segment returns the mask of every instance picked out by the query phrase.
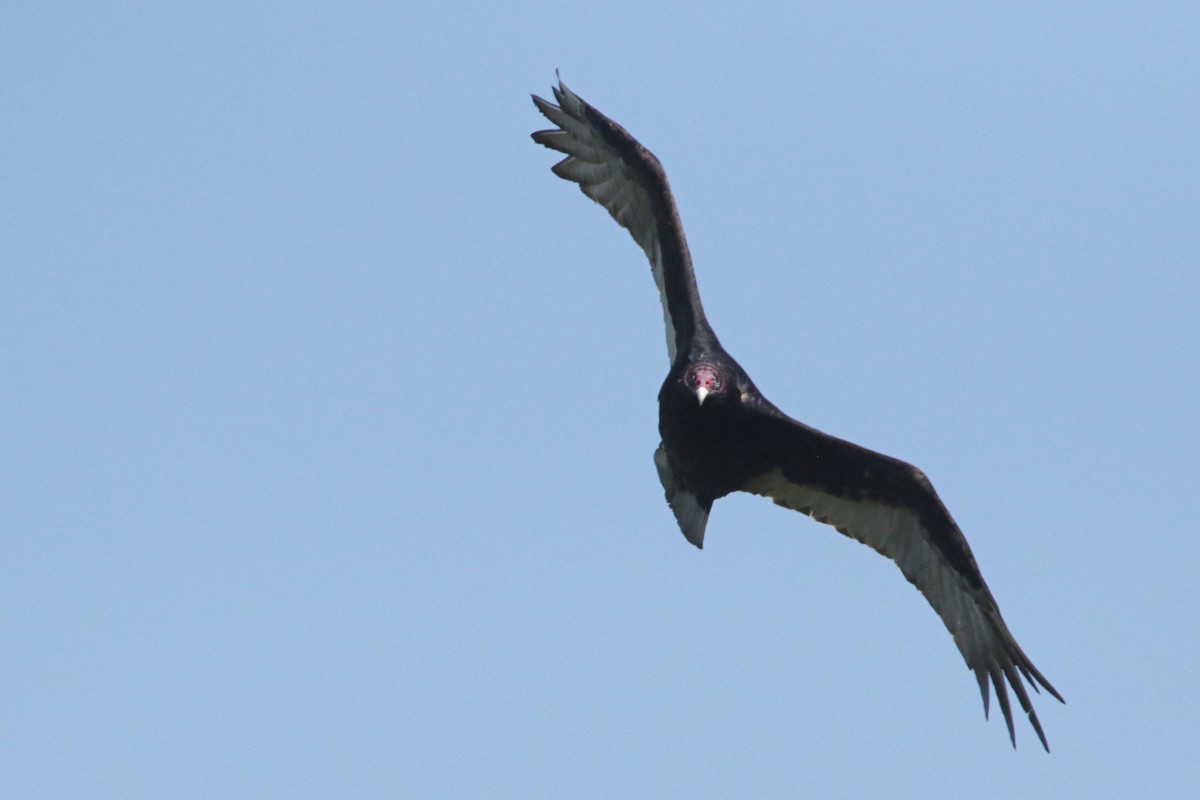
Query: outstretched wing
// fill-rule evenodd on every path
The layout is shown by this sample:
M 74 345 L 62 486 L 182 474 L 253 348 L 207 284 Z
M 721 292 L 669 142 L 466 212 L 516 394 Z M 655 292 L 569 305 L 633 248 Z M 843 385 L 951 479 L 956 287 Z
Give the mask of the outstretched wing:
M 925 475 L 912 465 L 828 435 L 790 419 L 763 400 L 755 412 L 760 443 L 771 450 L 763 462 L 773 466 L 745 482 L 742 490 L 768 497 L 781 506 L 800 511 L 879 552 L 894 561 L 906 578 L 920 590 L 947 627 L 970 669 L 975 672 L 987 715 L 989 704 L 989 683 L 993 686 L 1015 747 L 1015 733 L 1007 686 L 1011 687 L 1045 749 L 1049 748 L 1024 683 L 1039 691 L 1039 685 L 1061 702 L 1063 698 L 1031 663 L 1008 629 L 971 553 L 968 543 Z
M 666 176 L 657 158 L 626 131 L 569 90 L 561 81 L 552 89 L 558 106 L 534 95 L 533 100 L 538 110 L 559 128 L 532 133 L 533 141 L 568 155 L 551 169 L 557 176 L 577 183 L 586 195 L 607 209 L 611 216 L 629 232 L 648 257 L 663 304 L 669 358 L 674 363 L 677 351 L 687 353 L 698 327 L 707 328 L 682 227 Z

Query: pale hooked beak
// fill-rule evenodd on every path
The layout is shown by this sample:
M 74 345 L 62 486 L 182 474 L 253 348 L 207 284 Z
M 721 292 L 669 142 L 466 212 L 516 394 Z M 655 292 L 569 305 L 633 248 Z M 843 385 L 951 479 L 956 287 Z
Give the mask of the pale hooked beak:
M 698 401 L 701 406 L 709 393 L 709 391 L 705 386 L 700 386 L 696 389 L 696 393 Z

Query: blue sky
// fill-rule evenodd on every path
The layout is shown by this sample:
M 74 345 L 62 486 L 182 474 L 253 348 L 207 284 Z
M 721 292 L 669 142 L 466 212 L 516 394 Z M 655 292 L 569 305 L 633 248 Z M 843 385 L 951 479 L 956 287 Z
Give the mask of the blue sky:
M 0 194 L 0 636 L 0 796 L 28 798 L 393 797 L 1181 797 L 1200 783 L 1195 490 L 1200 429 L 1200 154 L 1200 12 L 1192 3 L 846 6 L 836 10 L 755 3 L 697 11 L 692 4 L 355 4 L 6 4 L 0 12 L 3 190 Z M 678 199 L 710 321 L 765 394 L 797 419 L 922 466 L 961 525 L 1017 639 L 1068 702 L 1035 698 L 1053 753 L 1019 721 L 1014 752 L 1000 720 L 984 721 L 974 682 L 939 621 L 890 563 L 825 527 L 746 495 L 718 502 L 701 553 L 680 536 L 655 478 L 656 394 L 667 366 L 657 296 L 642 253 L 602 210 L 548 171 L 556 157 L 527 138 L 544 124 L 527 95 L 548 92 L 556 67 L 571 87 L 626 127 L 663 160 Z

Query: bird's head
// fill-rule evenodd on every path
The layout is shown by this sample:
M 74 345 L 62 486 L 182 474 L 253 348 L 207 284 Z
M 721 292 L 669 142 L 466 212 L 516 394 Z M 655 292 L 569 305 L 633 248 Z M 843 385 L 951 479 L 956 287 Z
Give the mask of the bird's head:
M 705 362 L 700 362 L 690 366 L 684 373 L 683 382 L 688 391 L 694 394 L 699 404 L 703 405 L 707 398 L 721 396 L 726 386 L 726 378 L 722 370 L 713 364 Z

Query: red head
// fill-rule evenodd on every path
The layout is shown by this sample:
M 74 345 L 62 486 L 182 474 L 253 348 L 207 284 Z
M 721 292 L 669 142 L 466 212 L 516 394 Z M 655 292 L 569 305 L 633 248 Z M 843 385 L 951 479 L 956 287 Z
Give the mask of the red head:
M 700 363 L 690 366 L 684 377 L 684 382 L 688 389 L 696 394 L 699 404 L 703 405 L 707 396 L 720 394 L 724 387 L 724 377 L 721 371 L 712 364 L 704 363 Z

